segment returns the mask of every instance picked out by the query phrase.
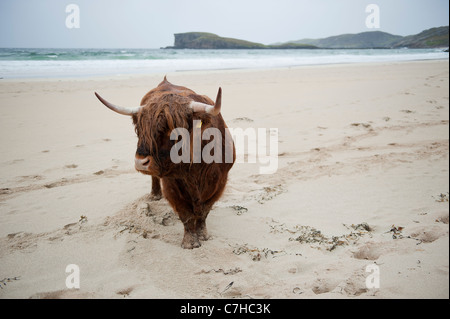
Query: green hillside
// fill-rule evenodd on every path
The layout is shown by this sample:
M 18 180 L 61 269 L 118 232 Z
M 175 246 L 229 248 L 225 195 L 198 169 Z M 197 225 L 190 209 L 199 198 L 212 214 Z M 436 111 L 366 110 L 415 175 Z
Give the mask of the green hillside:
M 416 35 L 409 36 L 405 37 L 399 42 L 395 43 L 395 47 L 423 48 L 432 48 L 449 47 L 449 27 L 444 25 L 444 27 L 434 28 L 426 30 Z
M 189 32 L 187 33 L 183 33 L 175 34 L 175 42 L 173 48 L 180 49 L 259 49 L 264 48 L 264 45 L 248 41 L 231 38 L 227 38 L 221 37 L 215 34 L 202 32 Z
M 362 49 L 369 48 L 396 48 L 400 47 L 415 48 L 431 48 L 448 47 L 449 43 L 449 26 L 443 26 L 445 27 L 434 28 L 423 31 L 418 34 L 404 37 L 379 31 L 373 31 L 354 34 L 347 34 L 329 37 L 321 39 L 304 39 L 293 42 L 295 43 L 310 44 L 322 48 Z
M 399 48 L 403 47 L 410 48 L 443 48 L 449 46 L 449 27 L 445 26 L 426 30 L 415 35 L 405 36 L 393 35 L 385 32 L 377 31 L 364 32 L 356 34 L 346 34 L 328 37 L 321 39 L 305 39 L 283 43 L 268 45 L 239 39 L 222 37 L 212 33 L 198 32 L 179 33 L 175 34 L 175 41 L 173 46 L 166 48 L 181 49 L 314 49 L 318 48 L 335 49 L 356 49 L 379 48 Z
M 221 37 L 215 34 L 202 32 L 190 32 L 186 33 L 181 33 L 175 34 L 175 41 L 174 46 L 166 48 L 181 49 L 311 49 L 316 47 L 314 46 L 295 43 L 287 43 L 279 45 L 268 45 L 232 38 Z
M 385 32 L 377 31 L 370 32 L 365 32 L 357 34 L 346 34 L 324 38 L 325 39 L 303 39 L 294 42 L 297 43 L 311 44 L 321 48 L 345 48 L 349 49 L 370 48 L 384 48 L 394 46 L 392 45 L 403 38 L 403 37 L 390 34 Z

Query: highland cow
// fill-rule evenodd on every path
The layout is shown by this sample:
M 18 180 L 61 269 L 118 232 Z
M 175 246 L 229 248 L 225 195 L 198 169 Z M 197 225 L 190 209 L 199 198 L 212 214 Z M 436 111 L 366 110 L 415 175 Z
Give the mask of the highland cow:
M 164 196 L 177 214 L 184 225 L 184 237 L 182 241 L 182 247 L 188 249 L 196 248 L 201 246 L 200 241 L 208 240 L 209 236 L 206 227 L 206 219 L 213 205 L 221 196 L 227 182 L 228 173 L 236 159 L 234 144 L 230 136 L 226 125 L 220 113 L 222 91 L 220 87 L 215 103 L 206 96 L 197 94 L 188 88 L 171 84 L 166 78 L 155 88 L 150 91 L 142 98 L 140 106 L 132 108 L 126 108 L 109 103 L 96 93 L 97 98 L 107 107 L 120 114 L 131 116 L 133 121 L 138 138 L 138 142 L 135 157 L 135 167 L 137 171 L 152 176 L 152 184 L 151 199 L 157 200 Z M 202 132 L 212 127 L 220 133 L 220 139 L 215 135 L 209 139 L 201 139 L 200 152 L 210 143 L 221 148 L 216 147 L 210 148 L 221 159 L 212 162 L 203 160 L 193 161 L 191 155 L 189 162 L 172 160 L 171 152 L 177 143 L 187 143 L 187 148 L 192 156 L 195 151 L 192 146 L 196 129 Z M 177 141 L 177 130 L 182 130 L 189 133 L 188 141 Z

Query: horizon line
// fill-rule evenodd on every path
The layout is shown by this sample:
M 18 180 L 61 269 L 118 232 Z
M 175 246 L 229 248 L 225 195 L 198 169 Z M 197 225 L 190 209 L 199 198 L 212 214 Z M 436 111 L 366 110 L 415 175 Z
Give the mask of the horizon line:
M 340 36 L 345 35 L 354 35 L 373 32 L 379 32 L 389 34 L 395 36 L 405 37 L 417 35 L 425 31 L 432 29 L 445 27 L 449 27 L 449 25 L 442 25 L 425 29 L 417 33 L 403 36 L 384 31 L 378 29 L 365 31 L 354 33 L 344 33 L 317 38 L 304 38 L 297 40 L 291 40 L 284 42 L 278 42 L 270 43 L 266 44 L 243 39 L 221 36 L 215 33 L 204 31 L 190 31 L 173 33 L 173 35 L 177 34 L 192 33 L 208 33 L 216 35 L 225 38 L 229 38 L 247 41 L 265 45 L 285 44 L 297 41 L 306 40 L 320 40 L 332 37 Z M 51 46 L 47 47 L 8 47 L 0 46 L 0 49 L 166 49 L 167 47 L 160 46 L 159 48 L 157 47 L 55 47 Z M 326 48 L 318 48 L 321 49 L 328 49 Z

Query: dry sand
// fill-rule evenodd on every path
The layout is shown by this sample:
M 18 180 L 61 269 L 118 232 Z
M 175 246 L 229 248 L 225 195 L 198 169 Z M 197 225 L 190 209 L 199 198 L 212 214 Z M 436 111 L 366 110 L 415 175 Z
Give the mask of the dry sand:
M 212 238 L 198 249 L 182 250 L 183 227 L 165 200 L 153 202 L 148 199 L 152 179 L 134 171 L 133 160 L 137 139 L 130 119 L 109 111 L 94 98 L 93 90 L 117 104 L 136 106 L 144 94 L 162 80 L 163 75 L 127 76 L 82 79 L 0 80 L 0 262 L 1 298 L 370 298 L 449 298 L 449 292 L 449 92 L 449 61 L 314 66 L 268 70 L 242 70 L 174 73 L 167 76 L 170 81 L 214 98 L 219 86 L 223 88 L 223 116 L 230 127 L 279 128 L 279 168 L 275 174 L 260 175 L 257 164 L 241 163 L 233 166 L 225 194 L 210 213 L 207 222 Z M 77 264 L 80 269 L 80 289 L 66 289 L 67 264 Z M 376 265 L 379 270 L 380 288 L 366 287 L 366 278 L 376 273 L 366 272 L 367 265 Z

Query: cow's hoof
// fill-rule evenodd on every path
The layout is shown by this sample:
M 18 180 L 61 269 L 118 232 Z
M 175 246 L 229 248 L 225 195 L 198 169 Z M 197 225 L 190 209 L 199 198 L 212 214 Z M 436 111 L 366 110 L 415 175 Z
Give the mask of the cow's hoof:
M 198 236 L 194 236 L 188 233 L 186 233 L 181 244 L 182 248 L 187 249 L 191 249 L 198 248 L 202 245 L 197 237 Z
M 191 241 L 189 242 L 183 241 L 181 245 L 183 247 L 181 248 L 188 249 L 192 249 L 201 247 L 201 245 L 200 241 L 196 240 L 198 241 Z
M 211 237 L 211 236 L 207 234 L 205 235 L 199 235 L 199 240 L 202 241 L 206 241 L 212 238 Z
M 149 197 L 150 200 L 153 201 L 160 201 L 158 200 L 162 199 L 162 195 L 160 194 L 155 194 L 151 193 Z
M 208 233 L 206 229 L 207 228 L 205 228 L 201 229 L 201 230 L 197 232 L 197 237 L 202 241 L 206 241 L 210 239 L 211 237 Z

